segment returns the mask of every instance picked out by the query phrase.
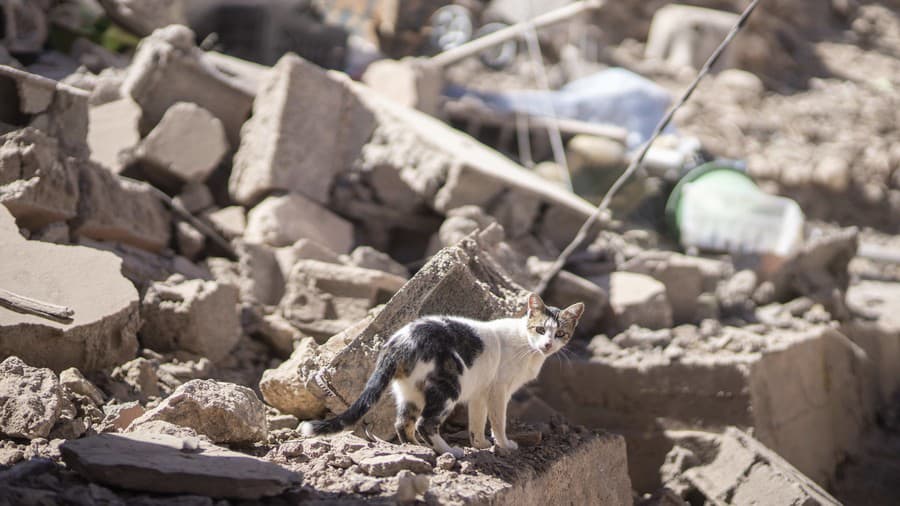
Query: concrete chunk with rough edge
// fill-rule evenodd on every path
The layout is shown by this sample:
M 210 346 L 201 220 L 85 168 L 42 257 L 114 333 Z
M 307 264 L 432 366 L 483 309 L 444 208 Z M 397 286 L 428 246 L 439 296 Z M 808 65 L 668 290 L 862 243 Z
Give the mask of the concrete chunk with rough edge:
M 141 311 L 144 322 L 140 332 L 142 346 L 161 352 L 184 350 L 206 357 L 215 362 L 225 358 L 236 345 L 241 335 L 241 324 L 238 312 L 239 293 L 238 288 L 232 285 L 198 279 L 185 280 L 181 275 L 162 282 L 156 282 L 150 285 L 143 297 Z
M 250 210 L 247 216 L 247 224 L 244 238 L 247 242 L 262 243 L 275 247 L 289 246 L 304 238 L 311 239 L 319 243 L 337 253 L 349 253 L 354 239 L 354 230 L 352 224 L 316 202 L 298 193 L 292 193 L 287 195 L 268 197 Z
M 40 131 L 32 128 L 25 128 L 0 136 L 0 204 L 4 204 L 16 218 L 19 225 L 34 231 L 50 223 L 69 220 L 76 216 L 79 196 L 78 171 L 75 162 L 61 155 L 58 142 Z
M 234 167 L 229 184 L 230 195 L 241 204 L 252 205 L 273 191 L 298 192 L 319 203 L 327 204 L 333 181 L 338 173 L 349 169 L 374 129 L 375 121 L 371 112 L 362 105 L 340 74 L 329 72 L 293 54 L 287 54 L 278 61 L 260 87 L 253 105 L 253 115 L 242 128 L 240 147 L 234 158 Z
M 59 418 L 63 401 L 61 388 L 57 377 L 50 369 L 31 367 L 16 356 L 10 356 L 0 363 L 0 434 L 8 437 L 25 439 L 46 438 Z
M 290 487 L 301 482 L 299 475 L 272 463 L 214 445 L 197 438 L 185 438 L 159 434 L 138 433 L 127 434 L 105 434 L 66 442 L 61 446 L 62 458 L 68 466 L 90 481 L 135 491 L 168 494 L 190 494 L 220 498 L 252 500 L 280 494 Z
M 773 504 L 819 506 L 838 506 L 840 502 L 777 454 L 746 433 L 734 427 L 729 427 L 721 434 L 697 431 L 667 431 L 666 436 L 673 440 L 676 446 L 668 456 L 661 473 L 666 486 L 674 490 L 683 490 L 682 495 L 692 489 L 702 494 L 710 504 Z
M 183 384 L 157 406 L 132 422 L 129 431 L 137 431 L 142 423 L 157 421 L 163 421 L 190 428 L 218 443 L 252 443 L 266 440 L 267 426 L 264 405 L 251 389 L 239 385 L 211 380 L 196 379 Z
M 143 164 L 148 174 L 163 181 L 175 179 L 179 181 L 199 183 L 204 181 L 211 175 L 225 155 L 228 149 L 228 143 L 222 122 L 210 112 L 196 104 L 185 102 L 178 102 L 167 110 L 160 121 L 140 144 L 136 151 L 136 156 Z
M 20 235 L 12 217 L 4 207 L 0 207 L 0 286 L 9 291 L 46 302 L 69 307 L 75 312 L 70 322 L 51 320 L 43 317 L 19 312 L 0 306 L 0 357 L 15 355 L 32 365 L 60 371 L 74 366 L 82 371 L 91 371 L 115 366 L 133 358 L 137 349 L 136 333 L 140 323 L 138 294 L 134 286 L 121 273 L 122 261 L 113 254 L 79 246 L 65 246 L 26 240 Z

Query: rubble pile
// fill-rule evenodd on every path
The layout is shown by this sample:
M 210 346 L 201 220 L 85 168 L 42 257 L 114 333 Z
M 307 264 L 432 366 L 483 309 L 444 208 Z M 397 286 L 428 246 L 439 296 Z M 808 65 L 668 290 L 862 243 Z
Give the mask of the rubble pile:
M 16 504 L 402 503 L 453 504 L 836 504 L 862 495 L 855 481 L 883 463 L 876 450 L 891 429 L 900 386 L 900 288 L 894 232 L 899 203 L 896 84 L 900 24 L 893 6 L 837 2 L 791 29 L 779 20 L 803 17 L 790 2 L 776 2 L 750 24 L 721 66 L 698 90 L 652 157 L 540 295 L 552 306 L 586 303 L 575 337 L 509 404 L 510 433 L 520 450 L 470 448 L 464 407 L 451 415 L 442 430 L 451 444 L 466 448 L 461 457 L 395 441 L 395 407 L 386 395 L 350 433 L 304 438 L 298 424 L 343 411 L 362 391 L 383 344 L 400 327 L 420 316 L 443 314 L 486 320 L 523 314 L 524 302 L 596 207 L 590 200 L 612 183 L 642 141 L 640 128 L 579 117 L 554 122 L 570 164 L 550 162 L 556 148 L 539 113 L 488 108 L 515 102 L 507 87 L 546 81 L 560 85 L 546 96 L 565 106 L 586 84 L 578 79 L 607 64 L 629 67 L 605 73 L 644 90 L 638 121 L 653 125 L 653 102 L 684 83 L 735 19 L 736 2 L 698 2 L 692 7 L 633 2 L 611 4 L 597 26 L 623 21 L 600 36 L 579 20 L 580 38 L 604 49 L 592 57 L 563 29 L 541 31 L 549 75 L 538 79 L 533 56 L 484 54 L 444 69 L 425 56 L 460 5 L 434 1 L 360 22 L 338 1 L 321 17 L 299 7 L 214 2 L 223 19 L 238 13 L 259 25 L 288 27 L 300 17 L 310 38 L 344 37 L 321 59 L 273 49 L 299 42 L 276 30 L 247 47 L 264 65 L 209 49 L 234 48 L 226 30 L 222 47 L 186 3 L 76 0 L 28 3 L 0 1 L 0 19 L 21 20 L 0 36 L 0 496 Z M 745 160 L 749 184 L 793 196 L 802 210 L 789 251 L 743 248 L 703 249 L 672 236 L 661 208 L 696 168 L 688 162 L 711 154 Z M 469 23 L 530 18 L 516 2 L 497 2 L 485 11 L 469 2 Z M 870 76 L 846 65 L 855 57 L 883 67 Z M 687 133 L 696 135 L 703 152 L 677 143 Z M 65 3 L 96 23 L 78 27 Z M 762 62 L 772 44 L 792 51 Z M 454 87 L 479 89 L 480 105 Z M 794 71 L 785 70 L 811 53 L 818 57 Z M 346 73 L 319 65 L 344 60 Z M 772 231 L 748 230 L 755 239 Z

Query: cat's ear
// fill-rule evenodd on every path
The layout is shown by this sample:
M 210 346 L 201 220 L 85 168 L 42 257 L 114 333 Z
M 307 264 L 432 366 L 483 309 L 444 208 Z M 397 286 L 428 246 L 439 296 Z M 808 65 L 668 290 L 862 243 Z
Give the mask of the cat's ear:
M 580 318 L 583 314 L 585 307 L 583 303 L 579 302 L 568 307 L 562 311 L 561 316 L 564 319 L 572 321 L 577 323 Z
M 545 304 L 538 294 L 534 293 L 529 293 L 527 301 L 527 307 L 529 312 L 541 311 L 545 308 Z

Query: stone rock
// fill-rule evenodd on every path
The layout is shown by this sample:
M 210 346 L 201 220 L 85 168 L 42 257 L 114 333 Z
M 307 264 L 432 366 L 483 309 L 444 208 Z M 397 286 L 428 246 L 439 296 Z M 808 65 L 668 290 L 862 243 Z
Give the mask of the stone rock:
M 189 182 L 182 187 L 181 192 L 172 200 L 179 204 L 192 214 L 197 214 L 214 206 L 215 203 L 214 198 L 208 186 L 204 184 L 195 182 Z
M 248 212 L 245 240 L 249 242 L 263 243 L 276 247 L 290 246 L 300 239 L 311 239 L 338 253 L 346 253 L 350 251 L 353 241 L 353 225 L 315 202 L 297 193 L 292 193 L 282 196 L 268 197 Z
M 872 361 L 875 371 L 876 390 L 881 401 L 886 404 L 890 403 L 900 389 L 900 283 L 864 280 L 850 286 L 846 295 L 846 302 L 855 317 L 841 323 L 841 330 L 845 334 L 864 350 Z
M 243 236 L 247 226 L 245 210 L 240 206 L 229 206 L 224 208 L 204 213 L 204 217 L 211 223 L 213 227 L 223 235 L 227 239 L 232 239 Z
M 665 285 L 667 297 L 671 305 L 674 323 L 690 323 L 698 321 L 697 301 L 702 293 L 714 291 L 719 281 L 724 278 L 727 272 L 727 267 L 723 262 L 669 252 L 648 250 L 628 260 L 620 269 L 626 271 L 649 275 Z
M 376 305 L 387 302 L 394 293 L 404 285 L 405 279 L 385 272 L 343 265 L 339 265 L 311 260 L 300 260 L 294 266 L 287 284 L 285 295 L 280 304 L 281 313 L 290 323 L 326 320 L 356 321 L 366 316 L 367 312 Z
M 337 264 L 343 263 L 338 254 L 313 240 L 309 239 L 300 239 L 292 245 L 280 248 L 275 251 L 275 255 L 281 271 L 284 278 L 287 279 L 297 261 L 304 259 L 313 260 Z
M 105 417 L 97 431 L 100 432 L 121 432 L 127 429 L 133 421 L 145 413 L 145 408 L 135 401 L 124 403 L 112 403 L 104 406 Z
M 728 314 L 735 314 L 740 315 L 752 310 L 754 306 L 753 295 L 758 285 L 758 277 L 754 270 L 745 269 L 737 272 L 734 275 L 720 283 L 716 291 L 716 295 L 719 301 L 721 308 Z
M 92 105 L 89 111 L 89 126 L 87 142 L 91 152 L 91 160 L 119 174 L 124 169 L 122 155 L 140 142 L 140 135 L 138 131 L 138 124 L 141 113 L 140 107 L 131 98 L 121 98 L 98 105 Z
M 137 290 L 121 273 L 122 261 L 109 253 L 78 246 L 63 246 L 36 241 L 28 241 L 19 235 L 12 216 L 0 205 L 0 286 L 9 291 L 46 302 L 69 307 L 75 312 L 70 321 L 59 321 L 19 312 L 0 306 L 0 356 L 17 355 L 28 363 L 58 371 L 71 367 L 84 371 L 91 371 L 120 364 L 133 357 L 137 349 L 136 331 L 140 325 Z M 90 283 L 85 283 L 84 274 L 90 272 Z
M 69 220 L 76 217 L 79 193 L 77 168 L 73 161 L 60 155 L 58 143 L 41 132 L 32 128 L 25 128 L 0 136 L 0 200 L 16 218 L 20 226 L 36 230 L 52 222 Z
M 354 266 L 372 270 L 377 270 L 405 278 L 409 278 L 409 272 L 406 267 L 392 259 L 390 256 L 369 246 L 359 246 L 353 250 L 348 259 L 349 263 Z
M 41 369 L 29 366 L 16 356 L 10 356 L 0 363 L 0 433 L 8 437 L 28 439 L 47 438 L 60 415 L 62 400 L 62 393 L 57 376 L 48 369 Z
M 200 439 L 211 442 L 207 436 L 198 434 L 193 428 L 178 425 L 162 420 L 141 420 L 136 423 L 132 423 L 125 429 L 124 433 L 157 434 L 182 438 L 191 440 L 196 439 Z
M 15 128 L 28 126 L 38 129 L 58 142 L 61 150 L 69 156 L 86 157 L 90 154 L 86 141 L 88 126 L 88 92 L 41 76 L 9 67 L 3 65 L 0 69 L 0 88 L 14 87 L 18 94 L 18 110 L 5 114 L 5 121 L 10 121 L 6 116 L 11 115 Z
M 297 381 L 297 376 L 304 374 L 309 362 L 315 359 L 318 354 L 317 345 L 313 338 L 307 338 L 302 340 L 294 350 L 289 359 L 276 368 L 265 371 L 262 376 L 259 387 L 265 402 L 282 412 L 294 415 L 301 419 L 311 419 L 316 418 L 323 414 L 325 409 L 325 403 L 306 389 L 303 381 Z
M 183 26 L 173 25 L 155 30 L 151 35 L 142 39 L 126 74 L 122 87 L 123 93 L 132 97 L 142 108 L 140 131 L 146 134 L 159 122 L 170 107 L 179 102 L 190 102 L 210 112 L 222 122 L 231 145 L 238 146 L 241 126 L 250 114 L 255 90 L 249 88 L 239 79 L 220 68 L 215 61 L 194 45 L 194 32 Z
M 228 150 L 228 143 L 222 122 L 208 111 L 192 103 L 178 102 L 167 110 L 160 121 L 140 144 L 137 148 L 135 155 L 138 160 L 142 162 L 146 173 L 154 179 L 165 181 L 193 182 L 197 183 L 205 181 L 216 168 Z
M 374 116 L 348 88 L 348 79 L 336 73 L 330 73 L 294 54 L 287 54 L 278 61 L 260 87 L 253 105 L 253 115 L 241 131 L 241 145 L 234 159 L 234 166 L 229 185 L 231 196 L 240 204 L 251 205 L 275 190 L 298 192 L 319 203 L 326 204 L 335 176 L 349 168 L 374 129 Z
M 363 471 L 367 474 L 378 477 L 383 477 L 396 476 L 401 470 L 406 470 L 418 473 L 430 473 L 433 469 L 431 464 L 420 458 L 412 455 L 401 453 L 395 454 L 381 455 L 368 457 L 359 461 L 358 464 Z
M 611 311 L 611 323 L 616 329 L 623 330 L 633 325 L 654 329 L 667 328 L 673 326 L 672 309 L 667 297 L 665 285 L 649 276 L 630 272 L 617 271 L 610 274 L 593 280 L 601 287 L 607 290 Z
M 149 185 L 145 183 L 121 179 L 108 170 L 89 161 L 84 161 L 81 165 L 79 176 L 80 196 L 78 208 L 78 224 L 73 230 L 74 235 L 87 237 L 96 240 L 121 242 L 157 253 L 168 245 L 171 235 L 171 215 Z
M 163 282 L 152 283 L 142 299 L 141 313 L 145 321 L 139 335 L 143 346 L 162 352 L 181 350 L 189 351 L 216 361 L 228 355 L 238 342 L 241 334 L 241 326 L 238 312 L 239 292 L 236 286 L 198 279 L 184 280 L 180 275 Z
M 777 454 L 744 432 L 734 427 L 728 427 L 723 434 L 695 431 L 669 431 L 666 435 L 674 440 L 676 447 L 667 455 L 666 462 L 661 470 L 662 479 L 667 487 L 681 492 L 681 496 L 702 497 L 709 502 L 720 502 L 734 504 L 777 504 L 840 505 L 839 501 Z
M 137 426 L 150 421 L 160 420 L 191 428 L 208 437 L 214 442 L 237 443 L 250 443 L 266 440 L 267 432 L 265 407 L 252 390 L 243 386 L 211 380 L 198 380 L 188 381 L 179 387 L 157 407 L 149 411 L 134 421 L 132 425 Z
M 428 490 L 430 482 L 429 477 L 424 475 L 416 475 L 412 472 L 404 469 L 397 474 L 397 491 L 395 495 L 395 500 L 400 503 L 415 501 L 417 496 L 424 496 Z
M 219 498 L 253 500 L 261 497 L 277 495 L 301 481 L 298 475 L 279 466 L 241 453 L 230 451 L 195 438 L 182 438 L 163 435 L 134 433 L 136 434 L 105 434 L 64 443 L 61 447 L 63 459 L 68 466 L 90 481 L 135 491 L 169 494 L 194 494 Z
M 104 403 L 104 395 L 95 385 L 85 378 L 79 370 L 75 368 L 69 368 L 59 373 L 59 382 L 65 388 L 73 392 L 86 397 L 96 406 L 102 406 Z
M 525 291 L 511 280 L 486 251 L 495 246 L 474 233 L 456 245 L 442 250 L 436 255 L 392 297 L 376 315 L 346 330 L 342 335 L 331 338 L 326 345 L 318 348 L 300 367 L 290 370 L 286 367 L 280 368 L 281 384 L 290 386 L 297 391 L 306 391 L 323 402 L 333 412 L 343 412 L 344 406 L 318 385 L 327 385 L 345 399 L 358 396 L 372 370 L 379 349 L 392 334 L 405 324 L 420 316 L 435 314 L 453 314 L 480 320 L 508 317 L 517 313 L 524 303 Z M 394 408 L 389 400 L 383 399 L 364 417 L 369 430 L 381 437 L 390 437 L 393 432 Z
M 403 60 L 381 59 L 370 64 L 363 75 L 362 81 L 373 89 L 399 104 L 422 111 L 428 114 L 435 115 L 439 113 L 441 103 L 441 93 L 444 85 L 444 81 L 441 69 L 433 65 L 429 65 L 427 60 L 412 58 L 404 58 Z
M 299 423 L 299 420 L 296 416 L 288 414 L 280 414 L 276 415 L 267 415 L 267 426 L 269 431 L 285 429 L 296 429 Z

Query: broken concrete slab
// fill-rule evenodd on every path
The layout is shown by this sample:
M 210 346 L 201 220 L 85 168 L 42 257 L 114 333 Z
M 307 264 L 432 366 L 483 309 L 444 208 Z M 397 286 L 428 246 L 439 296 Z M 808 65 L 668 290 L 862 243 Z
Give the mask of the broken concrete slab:
M 14 293 L 70 308 L 74 311 L 72 318 L 66 321 L 49 319 L 0 307 L 0 356 L 16 355 L 33 366 L 48 367 L 58 372 L 73 366 L 82 371 L 90 371 L 117 365 L 133 357 L 137 348 L 136 332 L 140 325 L 137 290 L 121 273 L 122 261 L 109 253 L 78 246 L 64 246 L 36 241 L 28 241 L 19 235 L 13 219 L 5 207 L 0 206 L 0 259 L 0 286 Z M 85 283 L 84 274 L 89 272 L 91 283 Z
M 177 102 L 190 102 L 209 111 L 221 121 L 225 128 L 231 147 L 239 144 L 241 126 L 250 114 L 255 90 L 247 88 L 240 79 L 235 78 L 218 68 L 194 43 L 194 32 L 183 26 L 174 25 L 155 30 L 150 36 L 142 39 L 122 85 L 123 94 L 131 96 L 142 108 L 140 131 L 145 134 L 157 125 L 167 110 Z
M 855 449 L 861 433 L 873 417 L 875 402 L 868 386 L 870 363 L 863 350 L 830 326 L 808 324 L 800 330 L 771 331 L 765 335 L 727 326 L 704 335 L 682 335 L 680 331 L 665 345 L 650 350 L 623 348 L 600 335 L 590 345 L 591 357 L 568 361 L 564 365 L 546 364 L 534 390 L 543 400 L 575 422 L 622 432 L 629 441 L 629 466 L 637 490 L 655 490 L 659 485 L 657 472 L 671 444 L 661 432 L 686 426 L 712 430 L 730 425 L 753 430 L 758 439 L 818 483 L 827 483 L 844 456 Z
M 493 245 L 479 243 L 484 240 L 474 234 L 454 246 L 443 249 L 428 262 L 412 279 L 403 286 L 371 320 L 364 320 L 355 328 L 349 329 L 334 346 L 339 353 L 310 353 L 303 366 L 292 371 L 284 370 L 283 384 L 288 383 L 297 391 L 306 391 L 323 402 L 332 412 L 342 412 L 346 406 L 337 398 L 327 393 L 320 385 L 326 386 L 343 399 L 355 399 L 361 391 L 374 365 L 379 349 L 392 333 L 416 317 L 432 314 L 450 314 L 485 320 L 515 315 L 524 301 L 525 291 L 507 277 L 500 266 L 484 251 Z M 394 410 L 389 400 L 383 399 L 364 419 L 371 432 L 382 437 L 393 437 Z M 338 337 L 333 337 L 326 345 L 331 346 Z
M 31 367 L 17 357 L 11 356 L 0 362 L 0 433 L 7 437 L 27 439 L 46 438 L 59 418 L 62 404 L 62 393 L 57 376 L 50 369 Z
M 349 253 L 354 240 L 352 224 L 310 199 L 297 193 L 291 193 L 286 195 L 268 197 L 248 212 L 245 241 L 266 244 L 276 247 L 290 246 L 300 239 L 306 238 L 311 239 L 338 253 Z
M 213 442 L 236 443 L 251 443 L 266 440 L 267 430 L 265 407 L 252 390 L 239 385 L 211 380 L 196 379 L 183 384 L 157 406 L 133 421 L 130 430 L 138 430 L 142 423 L 157 421 L 164 421 L 196 430 L 198 434 L 208 436 Z
M 171 237 L 171 214 L 164 206 L 152 188 L 145 183 L 123 179 L 93 162 L 85 160 L 81 165 L 79 173 L 80 197 L 78 207 L 78 221 L 72 232 L 77 236 L 81 236 L 96 240 L 120 242 L 153 252 L 158 252 L 167 246 Z
M 375 115 L 377 126 L 371 140 L 363 149 L 355 167 L 370 173 L 375 167 L 394 169 L 408 186 L 414 190 L 433 208 L 443 213 L 465 205 L 476 205 L 487 208 L 505 193 L 514 190 L 535 199 L 551 219 L 537 217 L 537 234 L 561 250 L 570 241 L 581 224 L 594 210 L 594 206 L 566 190 L 548 185 L 544 179 L 439 120 L 421 112 L 395 103 L 361 84 L 353 83 L 353 90 Z M 517 223 L 514 230 L 518 232 L 527 227 Z
M 296 262 L 303 259 L 314 260 L 330 263 L 338 264 L 342 264 L 341 258 L 338 254 L 326 247 L 311 239 L 301 239 L 290 246 L 279 248 L 274 252 L 283 276 L 287 280 Z
M 241 131 L 241 145 L 234 159 L 234 166 L 229 185 L 230 194 L 239 204 L 252 205 L 273 191 L 298 192 L 321 204 L 328 204 L 331 187 L 336 175 L 349 169 L 363 145 L 370 137 L 374 127 L 374 118 L 348 87 L 348 79 L 340 74 L 329 72 L 293 54 L 287 54 L 280 59 L 261 86 L 253 106 L 253 115 Z
M 78 172 L 72 160 L 61 156 L 57 141 L 48 137 L 41 131 L 27 127 L 22 129 L 0 136 L 0 200 L 16 218 L 19 225 L 32 230 L 36 230 L 50 223 L 69 220 L 76 216 L 79 195 Z
M 404 278 L 380 271 L 344 265 L 339 265 L 313 260 L 299 260 L 295 264 L 287 281 L 285 295 L 280 304 L 281 314 L 289 321 L 296 324 L 324 320 L 357 321 L 365 317 L 369 310 L 378 305 L 386 302 L 407 282 Z
M 65 463 L 90 481 L 129 490 L 175 494 L 194 494 L 211 497 L 252 500 L 260 497 L 277 495 L 301 481 L 299 475 L 274 464 L 240 453 L 224 449 L 196 438 L 183 438 L 164 435 L 135 433 L 131 434 L 105 434 L 67 442 L 60 447 Z
M 634 325 L 652 329 L 669 328 L 673 325 L 672 309 L 666 294 L 666 288 L 664 284 L 646 275 L 629 272 L 618 271 L 605 276 L 593 279 L 595 283 L 606 290 L 609 295 L 609 302 L 611 310 L 610 318 L 612 326 L 619 331 Z
M 174 276 L 164 282 L 157 282 L 150 285 L 143 297 L 141 311 L 144 322 L 140 332 L 142 346 L 161 352 L 183 350 L 207 357 L 214 362 L 220 360 L 230 353 L 241 337 L 241 324 L 238 312 L 239 292 L 236 286 L 198 279 L 187 280 L 180 276 Z
M 109 169 L 116 173 L 120 173 L 124 168 L 122 154 L 137 145 L 140 141 L 138 126 L 141 113 L 140 107 L 130 98 L 122 98 L 97 105 L 93 105 L 89 110 L 89 125 L 87 139 L 91 160 Z
M 145 174 L 155 180 L 201 183 L 205 181 L 216 168 L 228 150 L 228 144 L 224 128 L 221 121 L 207 110 L 192 103 L 178 102 L 167 110 L 160 121 L 135 149 L 135 158 L 141 162 Z
M 712 504 L 773 504 L 840 505 L 839 501 L 777 454 L 746 433 L 734 427 L 729 427 L 721 434 L 696 431 L 668 431 L 666 436 L 673 440 L 676 446 L 667 456 L 666 463 L 661 470 L 662 480 L 667 487 L 680 493 L 682 497 L 695 497 L 699 495 Z
M 12 84 L 17 91 L 17 111 L 2 109 L 4 114 L 0 121 L 18 127 L 30 126 L 42 131 L 50 137 L 56 139 L 62 151 L 71 156 L 80 157 L 88 157 L 89 151 L 86 140 L 88 129 L 88 92 L 41 76 L 6 66 L 0 65 L 0 86 Z

